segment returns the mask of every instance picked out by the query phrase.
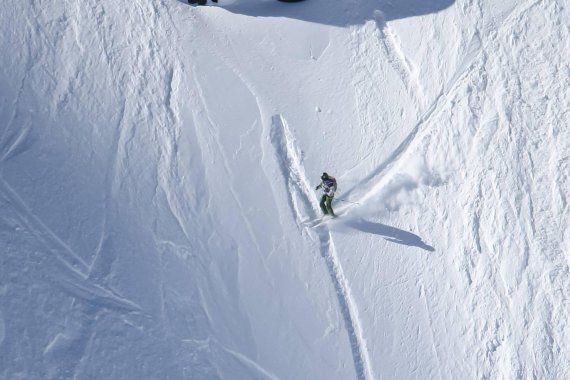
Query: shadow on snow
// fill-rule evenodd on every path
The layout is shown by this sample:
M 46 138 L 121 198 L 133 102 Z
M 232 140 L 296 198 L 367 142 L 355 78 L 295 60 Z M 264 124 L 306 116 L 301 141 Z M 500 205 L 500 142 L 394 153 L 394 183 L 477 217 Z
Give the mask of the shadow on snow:
M 439 12 L 451 6 L 456 0 L 355 0 L 351 1 L 313 0 L 307 0 L 295 3 L 285 3 L 274 0 L 237 0 L 229 4 L 224 5 L 224 0 L 220 0 L 220 6 L 230 12 L 255 17 L 270 17 L 291 18 L 315 23 L 339 26 L 346 26 L 363 24 L 369 20 L 375 20 L 379 18 L 384 22 L 405 18 L 419 16 Z M 375 15 L 375 11 L 381 11 L 380 15 Z
M 419 236 L 407 231 L 398 228 L 385 225 L 381 223 L 370 222 L 363 219 L 354 219 L 346 222 L 345 225 L 353 229 L 368 233 L 382 236 L 386 238 L 386 240 L 399 244 L 410 246 L 417 247 L 427 251 L 433 252 L 434 248 L 424 242 Z

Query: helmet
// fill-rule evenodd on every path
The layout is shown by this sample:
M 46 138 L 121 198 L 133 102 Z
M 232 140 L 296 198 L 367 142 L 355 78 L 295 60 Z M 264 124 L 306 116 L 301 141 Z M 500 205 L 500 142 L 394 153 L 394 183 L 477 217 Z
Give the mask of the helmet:
M 324 172 L 321 177 L 322 180 L 324 180 L 330 177 L 329 176 L 326 172 Z

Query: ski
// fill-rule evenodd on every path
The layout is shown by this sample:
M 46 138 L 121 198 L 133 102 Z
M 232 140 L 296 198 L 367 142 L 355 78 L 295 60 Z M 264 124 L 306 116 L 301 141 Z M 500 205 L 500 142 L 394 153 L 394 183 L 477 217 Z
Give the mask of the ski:
M 321 217 L 303 222 L 302 223 L 306 226 L 310 228 L 315 228 L 338 218 L 338 215 L 333 216 L 329 215 L 326 215 Z

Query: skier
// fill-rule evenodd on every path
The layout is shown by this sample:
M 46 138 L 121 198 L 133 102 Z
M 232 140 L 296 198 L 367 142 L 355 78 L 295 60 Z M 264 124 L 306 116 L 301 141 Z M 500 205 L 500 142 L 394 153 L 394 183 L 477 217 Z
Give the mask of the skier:
M 337 183 L 335 178 L 331 176 L 324 172 L 321 177 L 321 183 L 314 189 L 317 190 L 322 188 L 324 193 L 321 198 L 320 205 L 322 210 L 325 215 L 330 215 L 335 217 L 332 207 L 332 201 L 335 193 L 337 189 Z

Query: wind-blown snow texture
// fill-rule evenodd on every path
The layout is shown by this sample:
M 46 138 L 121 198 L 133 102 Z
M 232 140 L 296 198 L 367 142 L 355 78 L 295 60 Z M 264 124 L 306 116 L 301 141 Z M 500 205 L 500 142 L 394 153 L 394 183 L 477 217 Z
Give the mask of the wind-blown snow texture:
M 263 0 L 220 0 L 219 6 L 194 8 L 175 0 L 81 2 L 77 1 L 5 0 L 0 8 L 0 378 L 189 379 L 570 378 L 570 229 L 568 223 L 570 153 L 570 14 L 563 1 L 467 0 L 343 1 L 313 0 L 292 4 Z M 322 170 L 336 175 L 339 185 L 335 207 L 343 216 L 311 230 L 303 223 L 319 215 L 315 186 Z

